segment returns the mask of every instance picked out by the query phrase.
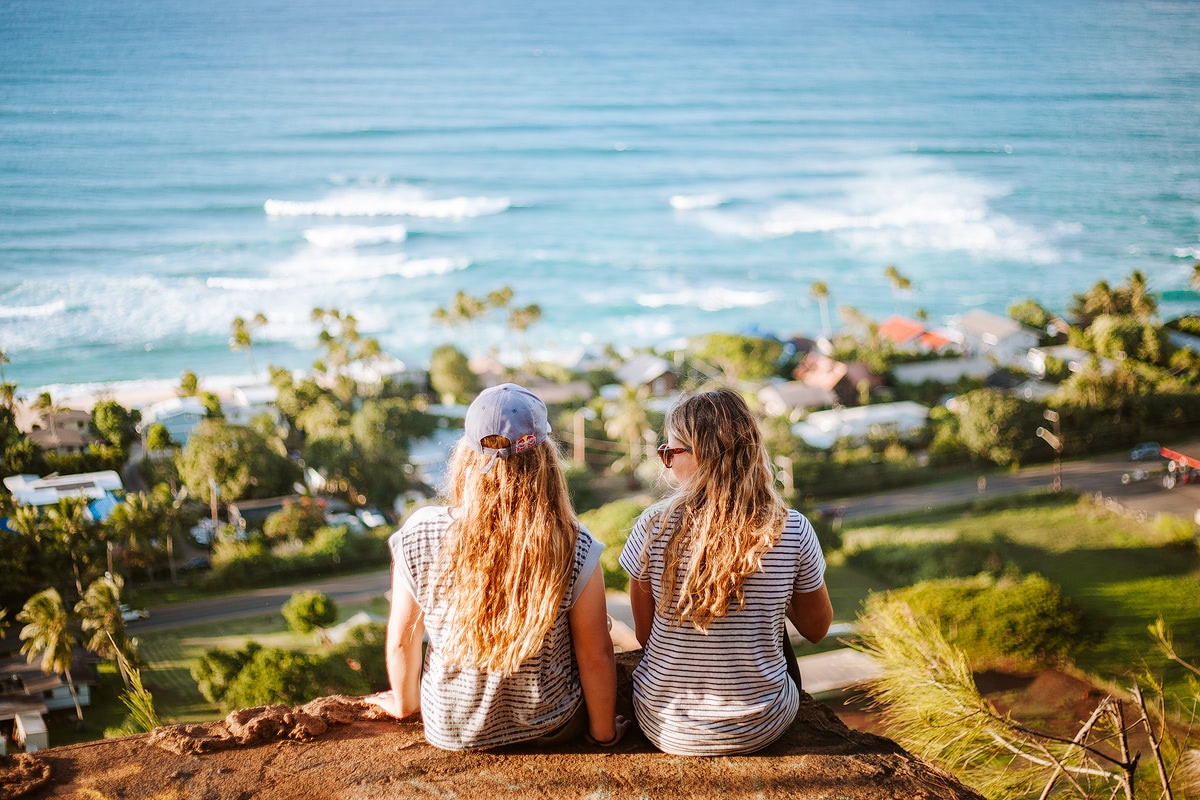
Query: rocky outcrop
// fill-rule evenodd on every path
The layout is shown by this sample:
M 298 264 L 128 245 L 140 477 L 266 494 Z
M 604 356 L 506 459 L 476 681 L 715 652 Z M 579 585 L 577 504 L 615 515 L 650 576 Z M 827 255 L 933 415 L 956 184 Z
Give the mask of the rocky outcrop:
M 350 800 L 402 797 L 460 798 L 470 800 L 579 797 L 600 798 L 861 798 L 865 800 L 982 799 L 952 776 L 903 750 L 889 739 L 848 729 L 830 710 L 804 694 L 798 718 L 786 735 L 768 749 L 744 757 L 684 758 L 659 753 L 636 733 L 612 751 L 582 743 L 550 752 L 517 746 L 482 752 L 450 753 L 426 745 L 419 721 L 392 721 L 358 698 L 326 697 L 296 708 L 274 706 L 238 710 L 220 722 L 162 727 L 149 734 L 51 749 L 20 758 L 24 776 L 44 775 L 44 781 L 25 796 L 109 798 L 343 798 Z M 0 797 L 13 797 L 20 780 L 17 772 L 0 763 Z M 634 662 L 622 657 L 623 689 Z

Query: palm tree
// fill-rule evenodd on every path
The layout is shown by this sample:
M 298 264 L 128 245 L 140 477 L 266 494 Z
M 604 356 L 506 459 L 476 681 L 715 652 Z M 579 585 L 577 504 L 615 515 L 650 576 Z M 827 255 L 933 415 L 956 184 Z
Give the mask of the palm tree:
M 1190 284 L 1192 289 L 1200 294 L 1200 263 L 1194 264 L 1192 274 L 1190 278 Z
M 645 438 L 646 432 L 652 430 L 646 413 L 644 402 L 647 393 L 643 389 L 623 384 L 620 396 L 616 403 L 606 407 L 611 413 L 605 424 L 606 433 L 615 439 L 625 441 L 628 446 L 628 472 L 632 477 L 643 456 L 639 445 Z
M 252 344 L 251 329 L 267 325 L 267 316 L 258 312 L 249 322 L 240 316 L 235 318 L 231 324 L 230 348 L 235 351 L 244 349 L 247 353 L 251 368 L 251 376 L 258 376 L 252 352 Z
M 0 608 L 0 638 L 3 638 L 4 632 L 6 631 L 10 624 L 7 618 L 7 610 L 3 608 Z
M 829 313 L 829 298 L 830 296 L 827 283 L 819 281 L 813 283 L 810 288 L 810 296 L 817 300 L 821 311 L 822 327 L 822 332 L 825 339 L 830 339 L 832 335 L 831 325 Z
M 13 410 L 15 402 L 15 395 L 17 387 L 15 383 L 4 382 L 0 384 L 0 403 L 11 412 Z
M 1157 310 L 1157 305 L 1148 288 L 1145 274 L 1136 270 L 1131 273 L 1128 283 L 1130 313 L 1140 321 L 1149 322 L 1154 316 Z
M 125 666 L 129 659 L 127 653 L 129 646 L 121 613 L 121 592 L 125 583 L 120 576 L 108 574 L 90 584 L 82 599 L 75 605 L 75 612 L 81 619 L 81 627 L 86 636 L 85 647 L 102 658 L 111 659 L 117 663 L 127 690 L 130 686 Z
M 3 365 L 7 363 L 11 363 L 11 359 L 7 355 L 7 348 L 0 348 L 0 383 L 4 383 L 3 370 Z
M 884 274 L 891 285 L 894 299 L 895 309 L 895 313 L 899 315 L 899 296 L 902 285 L 907 279 L 901 274 L 895 265 L 890 264 L 886 266 Z
M 48 673 L 59 673 L 65 677 L 79 719 L 82 720 L 82 713 L 70 673 L 73 662 L 73 652 L 74 638 L 70 631 L 70 618 L 57 589 L 49 588 L 30 597 L 16 617 L 18 621 L 26 623 L 19 635 L 23 643 L 21 653 L 26 654 L 29 664 L 40 654 L 42 671 Z
M 87 497 L 64 497 L 59 500 L 57 504 L 49 507 L 47 511 L 46 523 L 49 533 L 65 548 L 71 561 L 78 597 L 83 595 L 82 565 L 83 551 L 93 527 L 86 516 L 88 501 Z
M 129 493 L 122 503 L 114 509 L 105 523 L 113 533 L 117 540 L 126 542 L 130 553 L 139 553 L 146 567 L 150 580 L 154 581 L 153 552 L 151 542 L 169 535 L 169 522 L 166 510 L 155 498 L 147 493 Z
M 49 392 L 42 392 L 37 398 L 32 405 L 33 410 L 37 411 L 48 423 L 50 432 L 54 441 L 58 443 L 58 433 L 56 423 L 56 415 L 64 410 L 62 406 L 56 403 Z
M 511 310 L 509 317 L 509 326 L 520 335 L 520 344 L 524 360 L 527 364 L 531 360 L 529 350 L 527 336 L 527 329 L 542 318 L 542 308 L 537 304 L 532 304 L 522 307 L 516 307 Z

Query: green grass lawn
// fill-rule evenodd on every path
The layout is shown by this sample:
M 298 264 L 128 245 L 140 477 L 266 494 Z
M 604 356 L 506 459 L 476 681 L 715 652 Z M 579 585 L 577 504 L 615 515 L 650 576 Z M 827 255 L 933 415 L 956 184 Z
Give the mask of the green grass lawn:
M 290 632 L 281 614 L 263 614 L 224 622 L 209 623 L 142 635 L 139 639 L 141 654 L 148 666 L 143 673 L 143 681 L 154 697 L 155 705 L 164 723 L 191 723 L 221 718 L 223 713 L 201 695 L 190 673 L 192 667 L 207 650 L 214 648 L 239 649 L 252 640 L 263 645 L 317 652 L 324 648 L 316 634 L 298 634 Z M 389 605 L 382 597 L 368 603 L 338 607 L 338 624 L 361 610 L 379 617 L 386 617 Z
M 1195 549 L 1174 544 L 1155 525 L 1116 515 L 1087 503 L 1042 496 L 1014 500 L 1010 509 L 935 511 L 886 524 L 849 528 L 845 533 L 845 550 L 851 551 L 890 542 L 916 547 L 937 542 L 977 542 L 992 548 L 1002 559 L 1026 572 L 1038 572 L 1061 587 L 1073 600 L 1105 621 L 1108 629 L 1104 641 L 1078 656 L 1076 665 L 1103 678 L 1127 683 L 1127 676 L 1145 664 L 1168 679 L 1168 689 L 1184 689 L 1184 670 L 1166 661 L 1156 650 L 1146 630 L 1160 613 L 1172 631 L 1180 655 L 1194 663 L 1200 661 L 1200 560 Z M 830 574 L 831 593 L 837 575 Z

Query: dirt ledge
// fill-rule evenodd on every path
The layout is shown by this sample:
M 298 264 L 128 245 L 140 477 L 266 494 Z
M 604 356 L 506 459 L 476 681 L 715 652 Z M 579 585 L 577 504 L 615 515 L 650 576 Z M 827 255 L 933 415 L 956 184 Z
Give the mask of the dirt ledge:
M 225 720 L 197 725 L 166 726 L 148 734 L 57 748 L 0 761 L 0 797 L 149 798 L 343 798 L 347 800 L 405 797 L 461 798 L 471 800 L 578 797 L 583 798 L 838 798 L 872 800 L 983 799 L 949 774 L 910 754 L 889 739 L 849 729 L 828 709 L 804 694 L 797 720 L 780 741 L 753 755 L 715 758 L 683 758 L 660 753 L 636 733 L 612 751 L 581 743 L 549 752 L 516 745 L 486 752 L 448 753 L 425 744 L 420 722 L 388 720 L 358 698 L 325 697 L 298 707 L 272 706 L 234 711 Z M 628 679 L 637 654 L 626 654 L 621 659 L 622 696 L 628 704 Z

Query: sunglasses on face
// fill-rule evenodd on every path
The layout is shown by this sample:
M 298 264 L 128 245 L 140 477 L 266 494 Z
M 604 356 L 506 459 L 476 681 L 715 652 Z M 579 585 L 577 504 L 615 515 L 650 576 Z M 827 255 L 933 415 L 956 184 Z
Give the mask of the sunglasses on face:
M 663 464 L 667 468 L 671 468 L 675 456 L 682 453 L 692 452 L 690 448 L 683 447 L 677 448 L 671 448 L 666 443 L 657 447 L 657 452 Z

